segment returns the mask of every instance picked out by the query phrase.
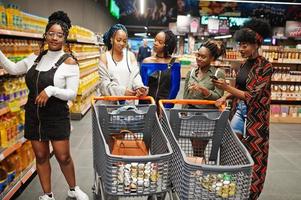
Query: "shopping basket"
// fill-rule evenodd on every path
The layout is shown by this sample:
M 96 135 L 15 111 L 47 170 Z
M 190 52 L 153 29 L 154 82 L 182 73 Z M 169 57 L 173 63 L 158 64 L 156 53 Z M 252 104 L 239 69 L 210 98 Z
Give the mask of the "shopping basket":
M 95 198 L 100 199 L 114 199 L 122 197 L 130 197 L 130 199 L 139 196 L 144 196 L 144 198 L 153 197 L 165 197 L 168 193 L 171 199 L 171 179 L 170 181 L 172 148 L 162 130 L 156 113 L 157 109 L 152 97 L 144 97 L 140 98 L 134 97 L 112 97 L 94 97 L 92 101 L 92 117 L 93 161 L 95 176 L 94 190 Z M 112 134 L 118 133 L 123 129 L 131 131 L 139 136 L 145 143 L 149 150 L 149 155 L 145 156 L 120 156 L 111 154 L 112 147 L 111 142 Z M 150 104 L 142 104 L 134 106 L 137 109 L 126 110 L 122 110 L 126 105 L 108 105 L 106 101 L 114 101 L 118 102 L 122 100 L 147 100 L 151 102 Z
M 239 140 L 231 128 L 228 119 L 229 111 L 223 111 L 216 109 L 185 109 L 177 108 L 167 109 L 163 107 L 164 103 L 191 105 L 204 104 L 214 104 L 214 101 L 191 100 L 160 100 L 159 105 L 161 110 L 160 115 L 160 121 L 162 128 L 169 140 L 173 150 L 172 167 L 172 182 L 178 197 L 182 200 L 190 199 L 215 200 L 227 199 L 232 200 L 241 200 L 249 198 L 253 160 L 243 145 Z M 199 156 L 200 152 L 196 151 L 202 147 L 202 155 L 205 162 L 196 162 L 190 157 L 194 158 Z M 204 141 L 206 142 L 193 142 L 196 140 Z M 201 144 L 206 146 L 195 146 Z

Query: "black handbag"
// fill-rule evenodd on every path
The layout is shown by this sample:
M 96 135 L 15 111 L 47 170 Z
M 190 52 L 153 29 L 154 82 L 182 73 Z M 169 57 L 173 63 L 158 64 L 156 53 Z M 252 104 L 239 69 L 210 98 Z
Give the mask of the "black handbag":
M 148 84 L 149 88 L 149 92 L 148 94 L 154 98 L 157 103 L 160 99 L 167 99 L 169 95 L 170 91 L 171 83 L 171 70 L 176 58 L 172 58 L 168 64 L 168 66 L 166 70 L 158 70 L 152 73 L 149 77 Z

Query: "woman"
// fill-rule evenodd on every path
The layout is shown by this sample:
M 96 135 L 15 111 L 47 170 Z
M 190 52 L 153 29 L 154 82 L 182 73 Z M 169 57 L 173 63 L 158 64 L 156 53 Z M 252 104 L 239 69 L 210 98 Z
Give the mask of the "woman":
M 54 196 L 51 189 L 51 169 L 49 160 L 50 156 L 49 143 L 51 142 L 55 156 L 57 160 L 69 186 L 68 196 L 80 200 L 86 200 L 90 198 L 76 185 L 74 165 L 70 153 L 70 146 L 69 142 L 70 130 L 70 124 L 69 111 L 67 101 L 76 98 L 79 81 L 79 67 L 76 61 L 70 54 L 66 54 L 63 50 L 71 26 L 71 22 L 67 14 L 62 11 L 56 11 L 50 17 L 43 38 L 43 44 L 38 55 L 32 54 L 18 63 L 14 63 L 7 59 L 4 54 L 0 51 L 0 63 L 8 73 L 15 75 L 25 74 L 26 83 L 29 90 L 28 100 L 25 106 L 25 128 L 24 137 L 31 141 L 36 160 L 36 166 L 42 188 L 45 194 L 39 197 L 40 200 L 54 200 Z M 48 50 L 44 50 L 44 44 L 48 44 Z
M 158 33 L 155 38 L 153 50 L 155 55 L 144 59 L 141 68 L 141 74 L 143 83 L 149 87 L 149 95 L 153 97 L 157 102 L 161 99 L 172 99 L 176 98 L 180 85 L 180 78 L 181 80 L 180 71 L 180 63 L 175 62 L 175 58 L 172 58 L 172 54 L 173 54 L 176 48 L 177 42 L 176 37 L 171 31 L 167 30 Z
M 271 32 L 270 26 L 266 23 L 260 20 L 252 19 L 245 24 L 241 29 L 236 32 L 235 38 L 239 45 L 239 50 L 243 58 L 247 59 L 244 64 L 240 67 L 236 80 L 236 86 L 234 87 L 227 85 L 224 81 L 220 80 L 213 81 L 216 86 L 228 92 L 230 94 L 218 100 L 217 106 L 226 101 L 226 99 L 233 98 L 231 126 L 242 141 L 251 155 L 254 161 L 250 199 L 257 199 L 262 191 L 266 175 L 268 157 L 269 141 L 269 116 L 271 89 L 271 77 L 273 72 L 272 65 L 266 59 L 259 55 L 258 50 L 262 43 L 264 38 L 269 37 Z
M 213 40 L 209 40 L 201 45 L 196 54 L 197 69 L 196 67 L 187 73 L 185 81 L 183 98 L 186 99 L 214 100 L 216 100 L 222 97 L 224 93 L 223 89 L 216 88 L 212 81 L 212 78 L 215 78 L 223 80 L 225 79 L 224 71 L 211 65 L 212 62 L 225 53 L 225 47 L 222 42 Z M 188 108 L 201 108 L 208 107 L 208 105 L 189 105 Z
M 225 80 L 225 75 L 223 71 L 218 68 L 211 66 L 211 63 L 221 56 L 225 54 L 225 47 L 222 42 L 213 40 L 208 40 L 200 46 L 196 55 L 197 68 L 195 68 L 188 72 L 185 81 L 183 98 L 186 99 L 211 100 L 216 100 L 222 97 L 224 93 L 223 89 L 216 88 L 212 81 L 212 78 L 216 78 L 221 80 Z M 204 152 L 209 141 L 210 140 L 201 138 L 199 139 L 191 139 L 192 144 L 193 148 L 193 156 L 204 157 Z M 215 108 L 215 106 L 209 105 L 185 105 L 184 108 Z
M 128 37 L 126 28 L 120 24 L 116 24 L 109 29 L 104 35 L 103 38 L 104 42 L 108 49 L 104 54 L 101 54 L 100 61 L 99 73 L 101 78 L 100 89 L 102 95 L 107 96 L 146 96 L 149 90 L 143 85 L 140 74 L 139 67 L 136 60 L 135 55 L 127 49 L 127 41 Z

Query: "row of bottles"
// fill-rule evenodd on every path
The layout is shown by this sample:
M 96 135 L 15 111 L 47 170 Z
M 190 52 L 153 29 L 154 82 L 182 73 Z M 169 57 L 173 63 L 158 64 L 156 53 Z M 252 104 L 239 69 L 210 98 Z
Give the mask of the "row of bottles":
M 1 105 L 13 101 L 13 100 L 22 98 L 27 96 L 28 92 L 27 85 L 26 87 L 25 81 L 25 77 L 23 76 L 18 77 L 2 76 L 4 77 L 0 77 L 0 107 L 1 109 Z
M 240 54 L 237 50 L 228 50 L 227 49 L 225 58 L 228 59 L 242 59 L 241 55 Z
M 94 45 L 90 45 L 78 44 L 70 44 L 70 47 L 73 52 L 79 53 L 83 52 L 87 52 L 92 53 L 90 52 L 95 52 L 99 53 L 99 47 Z
M 34 159 L 34 155 L 31 144 L 28 140 L 27 142 L 23 143 L 21 147 L 11 154 L 6 158 L 0 162 L 0 194 L 4 191 L 6 187 L 10 185 L 10 183 L 20 176 L 25 169 L 31 165 Z
M 271 104 L 270 109 L 271 116 L 276 117 L 301 117 L 301 106 L 299 105 L 272 105 Z
M 287 61 L 292 60 L 292 61 L 301 59 L 301 51 L 296 49 L 297 50 L 293 50 L 275 51 L 268 51 L 264 50 L 261 55 L 270 61 Z
M 271 97 L 272 100 L 301 100 L 301 85 L 296 85 L 278 84 L 272 84 L 271 89 L 272 92 Z
M 275 81 L 288 81 L 297 82 L 301 82 L 301 71 L 290 71 L 290 67 L 274 67 L 274 72 L 272 76 L 272 80 Z
M 0 2 L 0 28 L 5 29 L 20 31 L 31 32 L 39 33 L 43 33 L 45 30 L 46 25 L 48 21 L 47 18 L 40 17 L 30 14 L 21 11 L 18 5 L 10 3 L 5 6 L 1 0 Z
M 14 62 L 21 60 L 30 54 L 34 52 L 39 51 L 39 42 L 36 40 L 25 40 L 11 39 L 7 39 L 1 38 L 0 41 L 0 49 L 8 58 Z
M 95 40 L 96 42 L 96 38 L 95 33 L 88 29 L 75 25 L 74 26 L 73 25 L 69 31 L 69 39 L 86 39 L 94 41 Z
M 16 142 L 16 139 L 19 133 L 20 134 L 24 129 L 25 116 L 25 112 L 22 108 L 19 112 L 10 112 L 6 114 L 0 116 L 0 146 L 1 148 L 5 148 L 8 147 Z

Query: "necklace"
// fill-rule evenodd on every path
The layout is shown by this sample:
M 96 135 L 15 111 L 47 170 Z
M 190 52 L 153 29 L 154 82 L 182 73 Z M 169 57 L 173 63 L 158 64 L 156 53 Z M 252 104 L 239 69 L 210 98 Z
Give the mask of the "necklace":
M 156 57 L 159 58 L 165 58 L 163 54 L 163 56 L 160 56 L 156 54 Z

